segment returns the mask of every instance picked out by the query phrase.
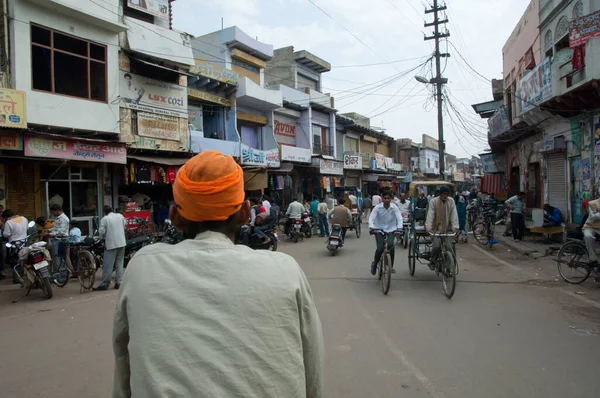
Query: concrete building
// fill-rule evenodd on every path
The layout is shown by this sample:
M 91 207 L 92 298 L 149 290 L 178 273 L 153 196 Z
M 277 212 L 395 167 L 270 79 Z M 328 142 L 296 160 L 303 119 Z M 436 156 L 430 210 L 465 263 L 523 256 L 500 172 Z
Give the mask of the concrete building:
M 111 169 L 113 164 L 124 164 L 126 160 L 126 147 L 119 142 L 120 125 L 119 104 L 115 101 L 119 96 L 119 34 L 127 30 L 127 25 L 122 20 L 119 0 L 107 0 L 101 5 L 89 0 L 62 0 L 33 2 L 24 0 L 4 1 L 6 15 L 2 17 L 2 57 L 0 79 L 0 96 L 3 103 L 0 127 L 0 188 L 4 193 L 0 203 L 31 220 L 39 216 L 49 216 L 49 202 L 62 203 L 66 214 L 72 219 L 79 221 L 84 235 L 91 229 L 91 219 L 101 214 L 102 205 L 112 203 Z

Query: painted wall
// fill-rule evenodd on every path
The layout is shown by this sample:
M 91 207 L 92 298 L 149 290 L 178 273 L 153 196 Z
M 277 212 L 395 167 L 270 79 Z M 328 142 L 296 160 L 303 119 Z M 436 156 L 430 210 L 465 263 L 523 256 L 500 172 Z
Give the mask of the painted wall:
M 23 0 L 16 0 L 9 3 L 9 14 L 15 18 L 10 20 L 10 28 L 12 69 L 11 83 L 15 89 L 25 91 L 27 95 L 27 117 L 29 123 L 85 130 L 106 132 L 119 133 L 119 103 L 115 100 L 119 95 L 119 83 L 117 77 L 119 68 L 118 63 L 118 34 L 102 30 L 90 24 L 66 16 Z M 30 27 L 29 23 L 33 23 L 103 44 L 107 44 L 108 102 L 104 103 L 32 90 L 31 63 L 31 50 Z

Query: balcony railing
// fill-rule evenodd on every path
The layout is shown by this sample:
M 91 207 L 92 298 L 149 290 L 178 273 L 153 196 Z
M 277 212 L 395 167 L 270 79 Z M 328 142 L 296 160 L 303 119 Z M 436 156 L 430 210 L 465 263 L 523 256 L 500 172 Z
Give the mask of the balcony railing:
M 334 152 L 334 150 L 333 146 L 324 146 L 320 143 L 314 143 L 313 148 L 313 154 L 318 155 L 320 155 L 333 156 Z

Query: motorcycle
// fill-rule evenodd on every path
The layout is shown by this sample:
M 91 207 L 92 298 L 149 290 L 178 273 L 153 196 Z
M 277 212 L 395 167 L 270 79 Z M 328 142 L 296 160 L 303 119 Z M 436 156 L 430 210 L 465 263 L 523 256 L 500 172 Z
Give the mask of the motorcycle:
M 330 252 L 332 256 L 336 255 L 338 250 L 340 250 L 342 246 L 343 248 L 342 231 L 340 224 L 333 224 L 332 229 L 327 241 L 327 248 Z
M 124 268 L 126 267 L 133 256 L 143 247 L 151 243 L 150 237 L 145 235 L 133 238 L 126 241 L 124 261 Z M 105 241 L 97 236 L 93 237 L 88 237 L 84 240 L 85 244 L 89 245 L 89 250 L 93 255 L 96 261 L 97 268 L 101 268 L 103 265 L 103 260 L 105 248 Z
M 47 242 L 39 242 L 35 243 L 30 246 L 26 246 L 25 242 L 20 242 L 6 243 L 6 247 L 11 252 L 18 249 L 18 259 L 17 263 L 14 267 L 14 276 L 22 286 L 27 289 L 25 296 L 29 295 L 30 291 L 34 288 L 40 288 L 47 299 L 50 299 L 53 295 L 50 279 L 49 266 L 50 254 L 45 248 Z M 33 221 L 29 223 L 29 229 L 36 225 Z
M 405 250 L 408 246 L 409 236 L 409 229 L 410 225 L 409 220 L 410 222 L 409 213 L 407 212 L 402 212 L 403 224 L 403 233 L 402 238 L 399 242 L 403 247 Z
M 277 230 L 275 225 L 269 225 L 268 229 L 263 231 L 263 232 L 267 238 L 267 241 L 262 237 L 255 233 L 250 233 L 251 229 L 249 225 L 244 225 L 241 229 L 239 238 L 238 239 L 238 243 L 249 247 L 255 250 L 264 250 L 275 251 L 277 250 L 278 242 L 279 238 L 278 237 Z
M 302 223 L 301 219 L 294 219 L 293 218 L 292 223 L 289 227 L 289 233 L 288 233 L 290 240 L 291 240 L 295 243 L 297 243 L 299 239 L 302 235 Z
M 302 219 L 301 231 L 304 235 L 305 237 L 310 238 L 311 238 L 312 234 L 312 223 L 311 218 L 308 212 L 304 212 L 302 213 L 301 214 L 301 221 Z
M 166 226 L 165 233 L 161 241 L 162 243 L 175 244 L 179 243 L 184 240 L 183 232 L 178 230 L 172 225 L 171 221 L 167 219 L 165 222 Z

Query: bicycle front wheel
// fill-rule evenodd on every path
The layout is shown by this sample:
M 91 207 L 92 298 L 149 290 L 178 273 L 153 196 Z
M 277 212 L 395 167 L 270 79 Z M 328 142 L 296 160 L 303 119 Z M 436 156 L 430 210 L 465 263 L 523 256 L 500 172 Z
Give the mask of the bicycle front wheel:
M 454 256 L 451 251 L 443 251 L 440 256 L 439 260 L 441 267 L 440 272 L 442 276 L 442 286 L 446 297 L 450 299 L 454 295 L 456 284 L 456 261 Z
M 573 284 L 579 284 L 584 282 L 589 277 L 591 270 L 587 265 L 589 261 L 587 249 L 583 243 L 577 242 L 568 242 L 563 245 L 559 251 L 557 259 L 557 265 L 559 273 L 566 282 Z
M 95 262 L 92 253 L 86 250 L 82 250 L 79 254 L 77 259 L 78 263 L 78 271 L 77 275 L 80 283 L 83 289 L 88 290 L 92 289 L 94 283 L 96 270 Z
M 416 260 L 416 254 L 414 253 L 415 249 L 414 247 L 415 241 L 414 239 L 410 239 L 408 245 L 408 260 L 409 272 L 411 276 L 414 276 L 415 272 Z
M 382 257 L 383 262 L 382 267 L 382 272 L 381 285 L 382 291 L 386 296 L 390 290 L 391 282 L 391 259 L 389 253 L 384 253 Z
M 473 231 L 473 236 L 478 243 L 482 245 L 485 245 L 487 240 L 487 233 L 484 222 L 478 222 L 473 225 L 472 233 Z

